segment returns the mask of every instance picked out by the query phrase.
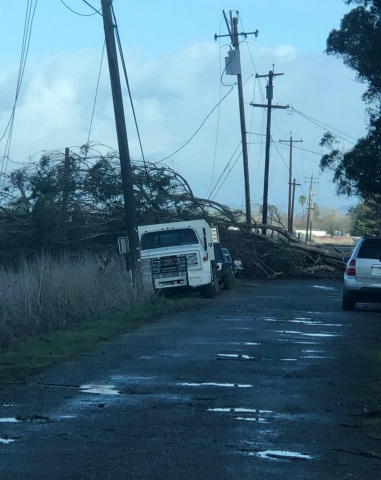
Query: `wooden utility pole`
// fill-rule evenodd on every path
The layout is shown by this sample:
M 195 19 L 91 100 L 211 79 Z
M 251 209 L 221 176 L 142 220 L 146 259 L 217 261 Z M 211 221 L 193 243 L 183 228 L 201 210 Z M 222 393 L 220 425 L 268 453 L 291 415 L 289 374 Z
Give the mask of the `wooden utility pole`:
M 290 144 L 289 167 L 289 185 L 288 208 L 288 224 L 287 228 L 289 233 L 291 234 L 292 232 L 292 205 L 292 172 L 293 150 L 293 143 L 298 142 L 303 142 L 303 140 L 293 140 L 292 133 L 290 133 L 290 140 L 279 140 L 280 143 L 288 143 Z
M 137 224 L 135 202 L 133 186 L 131 161 L 130 158 L 122 95 L 114 30 L 115 26 L 113 21 L 111 7 L 112 0 L 101 0 L 104 29 L 112 93 L 117 136 L 121 169 L 123 194 L 124 198 L 125 223 L 130 249 L 130 266 L 127 262 L 127 269 L 131 268 L 133 281 L 135 273 L 137 275 L 139 264 L 139 242 L 137 230 Z
M 314 195 L 313 188 L 313 184 L 315 184 L 319 182 L 314 180 L 313 174 L 311 174 L 310 181 L 309 195 L 308 199 L 307 210 L 306 234 L 305 243 L 308 243 L 308 240 L 311 240 L 312 236 L 312 218 L 313 216 L 312 212 L 314 208 L 314 203 L 313 199 Z
M 286 109 L 290 106 L 286 106 L 276 105 L 272 106 L 273 92 L 273 78 L 276 76 L 283 75 L 283 73 L 279 73 L 275 74 L 273 71 L 269 71 L 269 75 L 260 75 L 256 74 L 256 78 L 268 77 L 269 79 L 268 85 L 266 87 L 266 97 L 269 103 L 265 104 L 258 104 L 250 103 L 254 107 L 258 107 L 267 108 L 267 119 L 266 142 L 265 170 L 264 175 L 263 203 L 262 216 L 262 224 L 264 225 L 262 229 L 262 234 L 266 235 L 266 229 L 268 210 L 268 189 L 269 175 L 270 155 L 271 133 L 271 115 L 272 109 Z
M 300 186 L 300 184 L 298 183 L 296 183 L 296 179 L 294 179 L 292 185 L 292 194 L 291 205 L 290 224 L 290 229 L 289 233 L 292 234 L 293 226 L 294 209 L 295 199 L 295 194 L 296 186 Z
M 238 33 L 238 17 L 232 17 L 232 13 L 230 10 L 230 24 L 224 10 L 223 12 L 224 17 L 228 31 L 228 35 L 214 35 L 215 40 L 220 37 L 224 37 L 229 36 L 234 50 L 229 52 L 229 56 L 226 60 L 226 73 L 237 76 L 240 117 L 243 163 L 244 177 L 245 198 L 246 214 L 246 222 L 250 224 L 252 220 L 251 215 L 250 182 L 249 177 L 248 156 L 246 130 L 245 115 L 243 93 L 243 89 L 240 60 L 239 35 L 246 37 L 251 34 L 258 36 L 258 31 L 246 33 Z

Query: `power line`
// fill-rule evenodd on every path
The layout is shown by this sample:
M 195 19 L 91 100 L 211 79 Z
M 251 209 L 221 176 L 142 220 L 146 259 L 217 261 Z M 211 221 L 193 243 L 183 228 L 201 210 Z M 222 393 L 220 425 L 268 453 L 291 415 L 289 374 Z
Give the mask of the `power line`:
M 93 122 L 96 104 L 99 87 L 101 73 L 102 69 L 104 54 L 105 50 L 106 42 L 104 42 L 101 58 L 98 76 L 94 101 L 93 106 L 88 135 L 87 144 L 89 143 L 92 126 Z
M 11 144 L 17 103 L 21 88 L 29 49 L 32 29 L 34 18 L 38 0 L 28 0 L 25 17 L 21 52 L 19 65 L 19 69 L 14 102 L 9 120 L 4 132 L 0 139 L 1 142 L 4 138 L 8 131 L 8 133 L 0 170 L 0 174 L 3 176 L 7 169 Z
M 161 163 L 170 158 L 176 154 L 180 151 L 193 140 L 193 139 L 201 129 L 206 122 L 219 105 L 220 105 L 231 92 L 233 90 L 233 86 L 231 88 L 224 97 L 220 100 L 219 101 L 208 114 L 190 138 L 179 148 L 174 152 L 166 157 L 158 161 L 157 163 Z
M 75 14 L 79 16 L 87 17 L 92 16 L 99 12 L 96 11 L 96 12 L 89 14 L 84 14 L 77 12 L 67 5 L 64 1 L 65 0 L 60 0 L 63 5 L 70 11 Z M 92 8 L 94 8 L 93 6 Z
M 223 176 L 230 164 L 233 158 L 241 144 L 241 140 L 233 153 L 230 158 L 223 170 L 220 176 L 215 185 L 211 191 L 208 198 L 210 199 L 214 191 L 217 187 Z M 236 162 L 235 162 L 233 166 L 229 171 L 227 177 L 225 178 L 223 184 L 226 180 L 226 179 L 232 170 Z M 222 185 L 221 185 L 218 190 L 215 194 L 213 198 L 216 196 Z M 241 154 L 241 152 L 238 157 L 238 159 Z
M 338 135 L 338 137 L 354 145 L 356 144 L 352 142 L 351 141 L 347 139 L 349 138 L 356 141 L 357 143 L 357 139 L 337 129 L 326 124 L 325 123 L 315 119 L 308 115 L 303 113 L 303 112 L 297 110 L 293 107 L 290 107 L 294 112 L 305 118 L 321 128 L 326 131 L 330 131 L 333 130 L 344 135 L 348 138 L 345 138 Z

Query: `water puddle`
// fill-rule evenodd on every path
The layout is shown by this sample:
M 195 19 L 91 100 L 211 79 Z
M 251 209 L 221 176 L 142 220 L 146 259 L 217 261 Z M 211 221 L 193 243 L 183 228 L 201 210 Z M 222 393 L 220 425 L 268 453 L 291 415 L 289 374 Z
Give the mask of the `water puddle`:
M 215 412 L 219 412 L 240 413 L 253 413 L 258 414 L 258 413 L 262 414 L 265 413 L 270 414 L 274 412 L 270 410 L 264 410 L 254 409 L 239 407 L 226 407 L 224 408 L 210 408 L 206 410 L 208 411 Z
M 254 388 L 254 385 L 249 384 L 245 384 L 225 383 L 210 382 L 198 383 L 192 383 L 184 382 L 179 384 L 180 386 L 197 387 L 210 386 L 214 387 L 233 388 Z
M 313 285 L 312 288 L 314 288 L 322 290 L 330 291 L 334 291 L 335 289 L 334 287 L 330 287 L 319 285 Z
M 317 355 L 309 355 L 301 357 L 303 359 L 309 360 L 312 359 L 333 359 L 334 357 L 321 356 Z
M 295 323 L 312 326 L 316 326 L 323 327 L 321 326 L 328 327 L 343 327 L 343 324 L 325 323 L 324 323 L 320 321 L 313 321 L 310 319 L 302 319 L 296 318 L 292 320 L 288 320 L 289 323 Z
M 261 343 L 253 342 L 244 342 L 241 344 L 248 346 L 257 346 L 261 345 Z
M 252 408 L 238 407 L 217 407 L 213 408 L 208 408 L 207 410 L 208 412 L 219 413 L 232 414 L 237 421 L 253 422 L 263 424 L 269 424 L 280 421 L 298 421 L 301 417 L 296 414 L 288 413 L 277 413 L 271 410 L 264 410 Z
M 322 338 L 329 337 L 337 337 L 341 335 L 337 334 L 334 334 L 326 332 L 321 332 L 323 333 L 305 333 L 301 334 L 304 336 L 311 337 L 318 337 Z
M 0 444 L 9 444 L 14 442 L 16 440 L 10 439 L 0 438 Z
M 224 359 L 243 360 L 258 360 L 258 359 L 252 356 L 244 354 L 217 354 L 218 359 Z
M 250 452 L 248 456 L 257 456 L 264 459 L 279 460 L 312 460 L 313 458 L 312 456 L 303 454 L 296 452 L 283 451 L 269 450 L 259 452 Z
M 281 321 L 280 319 L 272 317 L 262 317 L 261 319 L 262 321 L 271 322 L 276 322 Z
M 298 359 L 290 358 L 281 358 L 280 361 L 291 362 L 296 362 L 297 360 Z
M 264 417 L 264 415 L 270 415 L 274 413 L 269 410 L 264 410 L 245 408 L 237 407 L 229 408 L 213 408 L 207 409 L 207 411 L 214 412 L 230 413 L 247 414 L 252 414 L 255 416 L 247 417 L 239 416 L 234 418 L 239 421 L 244 421 L 260 423 L 264 424 L 265 423 L 269 423 L 269 420 Z
M 339 334 L 335 334 L 327 332 L 315 333 L 305 333 L 300 331 L 284 330 L 279 330 L 275 332 L 277 333 L 284 334 L 297 335 L 309 337 L 325 338 L 326 337 L 336 337 L 340 336 Z
M 0 423 L 5 423 L 34 422 L 50 422 L 51 420 L 49 417 L 40 415 L 30 415 L 32 416 L 28 416 L 22 417 L 24 416 L 10 417 L 0 418 Z
M 119 395 L 120 393 L 116 388 L 114 385 L 103 385 L 89 384 L 85 384 L 87 385 L 82 385 L 79 387 L 82 392 L 103 395 Z

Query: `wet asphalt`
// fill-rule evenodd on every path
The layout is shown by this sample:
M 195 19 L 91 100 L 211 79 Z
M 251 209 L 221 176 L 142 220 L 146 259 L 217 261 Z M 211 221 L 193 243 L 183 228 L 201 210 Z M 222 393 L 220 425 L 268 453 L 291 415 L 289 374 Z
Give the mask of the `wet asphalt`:
M 283 479 L 381 479 L 381 439 L 364 427 L 364 413 L 376 408 L 380 397 L 380 376 L 373 355 L 381 343 L 380 307 L 360 305 L 356 312 L 341 312 L 341 280 L 310 280 L 305 281 L 279 281 L 263 284 L 253 283 L 228 291 L 221 291 L 214 300 L 206 300 L 195 310 L 168 316 L 113 341 L 101 344 L 96 351 L 79 356 L 30 379 L 26 385 L 10 387 L 0 392 L 0 480 L 143 479 L 183 480 Z

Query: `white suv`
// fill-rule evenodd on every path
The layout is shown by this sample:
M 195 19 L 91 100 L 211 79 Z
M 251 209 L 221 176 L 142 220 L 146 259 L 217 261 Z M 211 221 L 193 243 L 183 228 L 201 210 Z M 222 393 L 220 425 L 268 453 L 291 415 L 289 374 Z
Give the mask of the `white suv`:
M 342 304 L 343 310 L 354 310 L 357 302 L 381 302 L 381 237 L 367 237 L 360 240 L 356 246 L 351 256 L 343 259 L 347 262 L 344 277 L 344 284 Z

